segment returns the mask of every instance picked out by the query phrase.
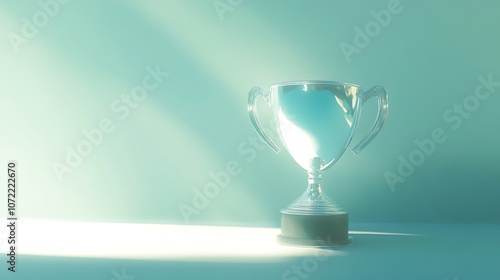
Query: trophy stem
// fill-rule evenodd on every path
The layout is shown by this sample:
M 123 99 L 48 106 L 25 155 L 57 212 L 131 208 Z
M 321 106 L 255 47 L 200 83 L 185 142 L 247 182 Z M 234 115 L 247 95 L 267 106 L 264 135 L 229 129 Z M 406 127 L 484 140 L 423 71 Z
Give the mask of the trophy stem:
M 321 166 L 323 161 L 319 158 L 314 158 L 310 164 L 310 169 L 307 171 L 308 175 L 308 185 L 306 191 L 286 208 L 281 211 L 283 213 L 307 215 L 329 215 L 341 212 L 341 208 L 331 199 L 328 196 L 323 190 L 321 186 L 322 176 Z
M 309 170 L 308 173 L 308 186 L 305 193 L 308 197 L 308 200 L 313 201 L 321 199 L 322 196 L 326 196 L 321 186 L 322 177 L 323 173 L 320 169 L 315 169 L 313 170 Z

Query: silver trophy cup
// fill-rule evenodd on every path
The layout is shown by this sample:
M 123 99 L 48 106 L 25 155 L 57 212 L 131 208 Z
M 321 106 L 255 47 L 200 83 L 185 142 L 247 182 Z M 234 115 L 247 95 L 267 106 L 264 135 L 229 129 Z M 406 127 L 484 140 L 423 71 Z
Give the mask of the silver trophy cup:
M 279 152 L 279 148 L 265 132 L 260 123 L 256 107 L 258 98 L 262 98 L 271 108 L 283 146 L 300 166 L 308 172 L 308 183 L 306 191 L 286 208 L 282 209 L 281 228 L 281 233 L 278 237 L 278 243 L 293 245 L 318 246 L 332 246 L 347 245 L 351 243 L 351 239 L 348 233 L 348 214 L 327 196 L 321 185 L 322 172 L 337 162 L 347 148 L 356 130 L 357 124 L 363 105 L 373 97 L 377 97 L 379 108 L 377 117 L 370 133 L 352 150 L 356 155 L 371 142 L 378 133 L 384 124 L 388 113 L 388 99 L 386 91 L 382 86 L 376 86 L 367 91 L 362 91 L 358 85 L 327 81 L 295 81 L 273 84 L 267 92 L 256 86 L 249 91 L 248 106 L 249 116 L 252 124 L 259 135 L 275 152 Z

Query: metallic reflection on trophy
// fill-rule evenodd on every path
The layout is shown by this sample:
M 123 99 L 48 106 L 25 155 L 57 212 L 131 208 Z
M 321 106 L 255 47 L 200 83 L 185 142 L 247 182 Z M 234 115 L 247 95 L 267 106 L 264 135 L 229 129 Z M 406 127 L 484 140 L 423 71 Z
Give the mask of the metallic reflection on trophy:
M 275 152 L 279 152 L 279 148 L 267 135 L 260 124 L 256 108 L 258 96 L 271 106 L 281 140 L 285 148 L 299 165 L 308 172 L 308 183 L 306 191 L 286 208 L 282 210 L 281 233 L 278 237 L 278 242 L 283 244 L 313 246 L 330 246 L 347 245 L 351 243 L 351 239 L 348 234 L 348 215 L 326 195 L 321 185 L 322 172 L 337 162 L 347 148 L 356 130 L 357 124 L 363 105 L 373 97 L 377 97 L 379 108 L 377 118 L 370 132 L 353 150 L 356 155 L 373 140 L 384 124 L 388 113 L 388 100 L 386 90 L 380 86 L 376 86 L 364 93 L 358 85 L 326 81 L 296 81 L 276 84 L 272 85 L 267 92 L 255 86 L 249 91 L 248 109 L 251 122 L 259 135 Z

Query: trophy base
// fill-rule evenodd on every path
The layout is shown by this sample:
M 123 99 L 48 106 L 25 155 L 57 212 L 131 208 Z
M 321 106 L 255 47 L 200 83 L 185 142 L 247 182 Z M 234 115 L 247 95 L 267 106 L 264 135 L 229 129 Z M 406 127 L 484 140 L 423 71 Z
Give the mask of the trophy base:
M 339 213 L 323 215 L 306 215 L 282 213 L 281 226 L 281 234 L 277 236 L 278 243 L 286 245 L 322 247 L 343 246 L 349 245 L 352 243 L 352 239 L 348 234 L 348 214 L 344 212 L 339 212 Z

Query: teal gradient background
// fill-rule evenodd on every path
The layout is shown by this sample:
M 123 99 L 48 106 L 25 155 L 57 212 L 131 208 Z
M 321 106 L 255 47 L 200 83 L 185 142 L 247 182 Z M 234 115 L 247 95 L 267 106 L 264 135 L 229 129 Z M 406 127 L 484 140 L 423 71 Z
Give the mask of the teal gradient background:
M 24 16 L 31 21 L 34 14 L 43 10 L 36 1 L 0 1 L 0 105 L 0 160 L 4 169 L 8 160 L 17 160 L 19 176 L 18 217 L 80 221 L 143 222 L 182 224 L 187 222 L 179 209 L 193 204 L 195 193 L 214 180 L 209 174 L 224 171 L 229 162 L 238 163 L 239 173 L 203 208 L 188 216 L 191 224 L 263 226 L 279 226 L 279 211 L 303 192 L 306 185 L 306 174 L 285 150 L 276 156 L 271 149 L 251 146 L 249 139 L 257 136 L 250 124 L 246 110 L 247 92 L 253 86 L 269 87 L 273 83 L 291 80 L 329 80 L 359 84 L 366 89 L 379 83 L 388 89 L 390 109 L 388 121 L 378 137 L 358 157 L 348 152 L 324 175 L 324 187 L 328 194 L 349 213 L 351 222 L 500 223 L 500 149 L 500 85 L 465 118 L 453 112 L 446 118 L 442 115 L 474 93 L 480 77 L 500 81 L 499 3 L 495 1 L 400 1 L 401 11 L 362 48 L 347 59 L 339 45 L 343 43 L 354 45 L 356 26 L 362 29 L 375 18 L 369 12 L 385 9 L 390 1 L 244 1 L 219 17 L 212 1 L 96 1 L 72 1 L 58 6 L 58 12 L 16 51 L 10 33 L 22 34 Z M 441 128 L 447 137 L 412 174 L 391 188 L 386 179 L 387 171 L 398 175 L 399 156 L 406 158 L 417 148 L 414 140 L 428 138 L 435 128 Z M 64 165 L 69 147 L 75 148 L 85 137 L 83 132 L 98 128 L 102 119 L 110 119 L 113 127 L 81 162 L 59 180 L 54 168 L 55 161 Z M 149 67 L 170 73 L 125 117 L 113 110 L 113 105 L 143 82 Z M 375 103 L 370 103 L 361 117 L 359 129 L 353 141 L 356 145 L 368 131 L 377 113 Z M 0 199 L 0 209 L 6 209 L 5 199 Z

